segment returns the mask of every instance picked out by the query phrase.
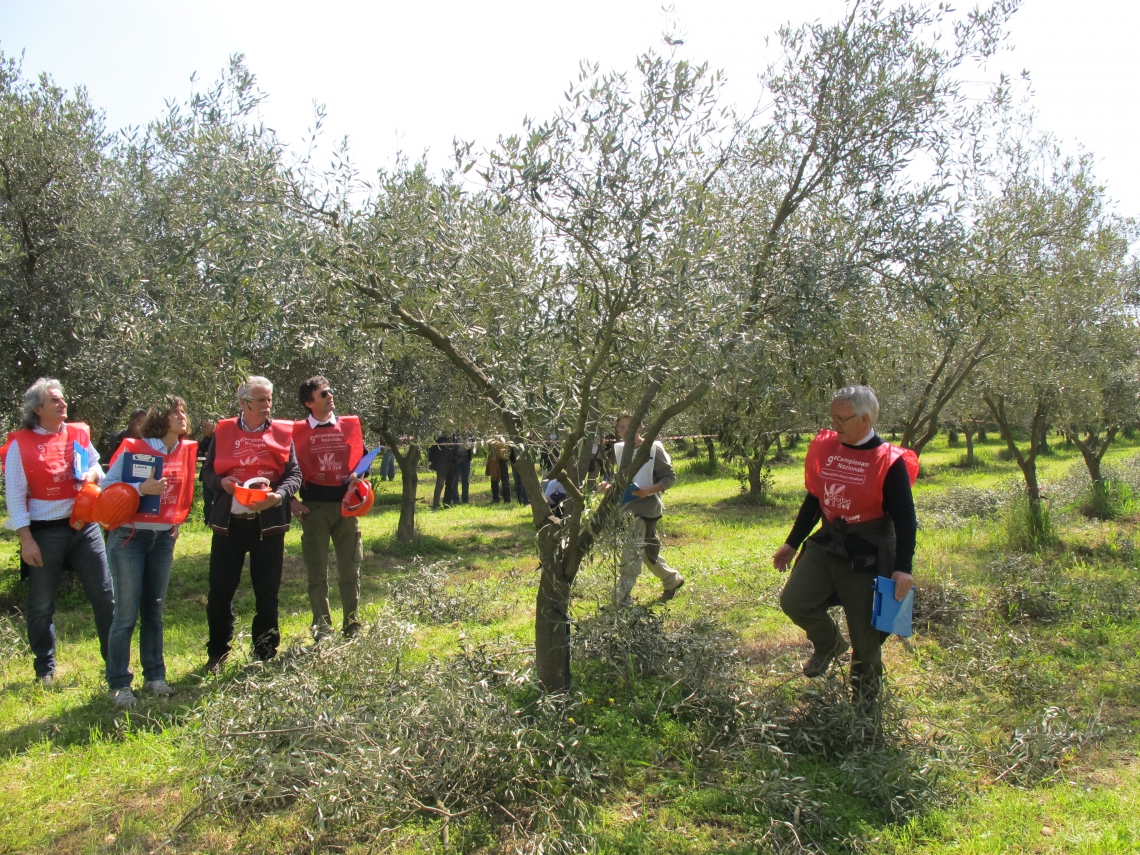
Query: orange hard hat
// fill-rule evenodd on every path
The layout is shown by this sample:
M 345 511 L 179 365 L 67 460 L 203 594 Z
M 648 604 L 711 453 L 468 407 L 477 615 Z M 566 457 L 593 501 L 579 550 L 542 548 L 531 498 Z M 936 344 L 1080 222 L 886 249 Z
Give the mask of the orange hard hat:
M 140 497 L 136 487 L 121 482 L 110 485 L 102 491 L 94 505 L 94 512 L 95 520 L 103 527 L 110 530 L 120 527 L 131 520 L 137 512 L 140 504 Z
M 233 494 L 238 503 L 247 508 L 251 505 L 264 500 L 271 492 L 269 479 L 262 477 L 247 480 L 244 485 L 235 485 Z
M 100 487 L 93 482 L 87 481 L 81 487 L 74 504 L 70 519 L 70 524 L 73 529 L 80 530 L 89 524 L 96 521 L 95 510 L 95 504 L 102 491 Z
M 374 504 L 375 495 L 368 481 L 361 479 L 348 489 L 342 501 L 341 514 L 348 517 L 358 517 L 367 514 Z

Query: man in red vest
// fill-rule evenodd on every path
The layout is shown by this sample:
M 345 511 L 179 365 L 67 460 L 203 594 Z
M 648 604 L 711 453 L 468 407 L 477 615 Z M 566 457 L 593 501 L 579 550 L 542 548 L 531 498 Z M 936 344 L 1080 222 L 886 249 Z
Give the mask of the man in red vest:
M 363 556 L 361 535 L 357 517 L 341 515 L 341 503 L 348 489 L 358 479 L 351 473 L 364 454 L 362 431 L 358 416 L 336 416 L 334 394 L 326 377 L 317 375 L 303 382 L 299 388 L 299 403 L 309 411 L 308 418 L 295 422 L 293 438 L 302 479 L 299 499 L 292 499 L 292 512 L 302 521 L 302 553 L 307 572 L 309 597 L 313 615 L 312 632 L 317 640 L 331 635 L 332 624 L 328 594 L 328 563 L 330 538 L 335 550 L 345 636 L 358 632 L 359 568 Z
M 100 527 L 89 520 L 72 527 L 70 517 L 82 482 L 102 480 L 98 451 L 92 446 L 87 424 L 66 422 L 67 404 L 59 381 L 41 377 L 26 391 L 22 430 L 11 433 L 2 451 L 9 518 L 7 527 L 17 532 L 20 541 L 21 575 L 28 580 L 27 630 L 37 678 L 45 688 L 54 683 L 56 642 L 54 623 L 55 597 L 65 565 L 75 572 L 91 604 L 103 659 L 107 658 L 107 643 L 114 610 L 113 590 Z
M 899 601 L 913 585 L 912 569 L 917 523 L 911 489 L 919 469 L 915 453 L 886 443 L 874 432 L 880 406 L 870 386 L 850 386 L 836 391 L 830 406 L 832 430 L 821 430 L 810 445 L 805 462 L 805 481 L 808 491 L 788 539 L 773 556 L 774 567 L 784 572 L 796 560 L 781 596 L 781 609 L 808 634 L 815 653 L 802 665 L 805 677 L 823 676 L 833 660 L 847 651 L 848 643 L 828 613 L 830 607 L 842 604 L 854 649 L 851 668 L 852 690 L 857 701 L 872 701 L 878 694 L 883 668 L 880 646 L 886 635 L 872 626 L 873 585 L 876 574 L 893 578 Z M 811 535 L 813 527 L 822 520 L 821 530 Z M 801 543 L 804 550 L 795 558 Z
M 292 440 L 294 422 L 270 419 L 273 400 L 273 384 L 263 376 L 250 376 L 238 388 L 239 417 L 220 421 L 216 426 L 213 443 L 202 466 L 204 483 L 217 494 L 211 513 L 210 524 L 214 531 L 211 547 L 207 612 L 209 631 L 207 671 L 216 674 L 228 656 L 234 629 L 233 599 L 240 581 L 245 558 L 248 553 L 256 610 L 252 625 L 253 657 L 263 661 L 275 656 L 279 644 L 278 603 L 284 552 L 284 537 L 291 524 L 290 499 L 300 486 L 301 476 Z M 270 489 L 265 497 L 243 504 L 234 490 L 256 480 Z

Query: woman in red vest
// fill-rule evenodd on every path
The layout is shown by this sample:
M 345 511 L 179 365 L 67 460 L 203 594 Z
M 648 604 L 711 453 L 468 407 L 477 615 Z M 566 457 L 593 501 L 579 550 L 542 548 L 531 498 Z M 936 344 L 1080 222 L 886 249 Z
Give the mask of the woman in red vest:
M 56 643 L 54 623 L 55 597 L 65 565 L 75 572 L 90 601 L 103 657 L 107 658 L 107 640 L 115 604 L 100 526 L 90 522 L 75 530 L 69 522 L 77 494 L 84 480 L 98 482 L 103 476 L 97 452 L 92 445 L 87 424 L 66 422 L 67 406 L 60 383 L 54 379 L 40 378 L 26 391 L 22 430 L 12 432 L 0 454 L 4 467 L 9 520 L 6 527 L 16 531 L 20 539 L 21 575 L 28 580 L 27 630 L 37 678 L 46 688 L 54 683 Z
M 174 692 L 167 683 L 163 648 L 163 612 L 179 527 L 189 514 L 193 500 L 198 442 L 187 440 L 188 424 L 185 402 L 179 397 L 170 397 L 163 407 L 150 407 L 141 431 L 143 439 L 125 438 L 113 456 L 103 485 L 124 481 L 134 485 L 143 501 L 133 520 L 109 532 L 106 543 L 115 596 L 115 610 L 108 643 L 107 681 L 116 706 L 131 707 L 137 701 L 131 689 L 130 646 L 136 621 L 141 622 L 139 650 L 144 680 L 142 690 L 152 695 L 169 696 Z
M 873 585 L 876 574 L 893 578 L 899 601 L 913 585 L 912 566 L 918 528 L 911 489 L 919 471 L 915 452 L 885 443 L 874 431 L 880 407 L 871 386 L 850 386 L 836 392 L 830 406 L 832 430 L 821 430 L 809 447 L 805 462 L 806 496 L 788 539 L 773 556 L 774 567 L 783 572 L 796 560 L 780 599 L 783 611 L 808 634 L 815 652 L 802 666 L 806 677 L 822 677 L 834 659 L 847 651 L 849 645 L 828 613 L 830 606 L 843 605 L 853 648 L 851 686 L 856 700 L 869 701 L 877 696 L 883 669 L 881 651 L 884 634 L 872 626 Z M 810 533 L 822 519 L 820 531 Z M 804 550 L 795 558 L 801 543 Z
M 301 475 L 292 440 L 294 424 L 291 420 L 272 420 L 273 384 L 265 377 L 251 376 L 238 389 L 239 416 L 218 422 L 214 435 L 214 442 L 203 464 L 203 481 L 219 496 L 212 508 L 210 523 L 214 531 L 211 549 L 207 614 L 209 629 L 207 672 L 216 673 L 228 656 L 234 628 L 233 602 L 247 553 L 256 609 L 252 625 L 253 655 L 261 661 L 274 657 L 279 644 L 278 605 L 284 549 L 284 537 L 291 524 L 290 500 L 300 487 Z M 265 479 L 270 491 L 265 498 L 244 506 L 235 495 L 235 488 L 253 479 Z

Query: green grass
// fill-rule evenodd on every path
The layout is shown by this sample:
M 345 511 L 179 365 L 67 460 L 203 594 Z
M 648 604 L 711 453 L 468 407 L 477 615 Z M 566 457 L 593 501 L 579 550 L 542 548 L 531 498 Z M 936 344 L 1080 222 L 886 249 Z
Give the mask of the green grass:
M 685 708 L 678 690 L 651 676 L 621 677 L 598 659 L 575 658 L 575 723 L 584 751 L 600 759 L 606 776 L 585 829 L 596 851 L 618 853 L 794 852 L 793 836 L 757 789 L 764 774 L 785 778 L 797 798 L 826 793 L 818 813 L 829 834 L 812 837 L 823 850 L 898 853 L 1122 853 L 1140 850 L 1140 778 L 1135 731 L 1140 705 L 1140 616 L 1133 604 L 1138 558 L 1135 517 L 1106 522 L 1085 518 L 1074 499 L 1051 508 L 1060 543 L 1031 554 L 1011 552 L 1002 514 L 956 515 L 954 496 L 1006 489 L 1019 470 L 998 457 L 999 440 L 976 445 L 979 466 L 962 468 L 963 445 L 949 449 L 941 436 L 924 454 L 915 493 L 922 523 L 915 572 L 926 599 L 915 637 L 885 645 L 899 732 L 874 752 L 848 743 L 843 719 L 833 720 L 821 745 L 777 761 L 771 754 L 711 756 L 706 723 Z M 46 692 L 35 685 L 18 618 L 0 634 L 0 852 L 216 852 L 371 851 L 382 843 L 401 851 L 441 850 L 437 817 L 410 817 L 401 831 L 355 836 L 347 829 L 322 830 L 301 805 L 193 816 L 212 748 L 196 739 L 199 715 L 246 674 L 240 654 L 219 680 L 203 680 L 206 583 L 210 536 L 200 525 L 188 525 L 179 541 L 166 613 L 166 658 L 174 699 L 144 700 L 129 715 L 115 711 L 107 695 L 90 611 L 78 589 L 65 588 L 58 609 L 58 688 Z M 771 568 L 770 556 L 783 541 L 802 496 L 804 441 L 789 463 L 774 465 L 771 504 L 744 502 L 731 464 L 710 478 L 683 460 L 660 529 L 665 558 L 687 577 L 683 593 L 660 613 L 668 633 L 709 625 L 731 637 L 733 662 L 743 665 L 749 693 L 812 725 L 822 706 L 815 686 L 792 674 L 807 645 L 777 607 L 783 577 Z M 480 606 L 472 620 L 418 623 L 408 668 L 481 641 L 524 648 L 531 643 L 537 567 L 528 509 L 490 505 L 486 478 L 474 478 L 470 506 L 430 512 L 430 481 L 421 479 L 417 543 L 394 541 L 400 486 L 380 482 L 375 510 L 365 519 L 362 594 L 366 619 L 385 608 L 390 587 L 415 576 L 419 562 L 447 561 L 446 591 Z M 281 599 L 283 647 L 308 645 L 309 612 L 298 527 L 288 535 Z M 611 586 L 613 561 L 605 544 L 577 581 L 574 619 L 584 626 L 599 620 Z M 502 851 L 494 828 L 474 821 L 455 825 L 450 851 Z M 16 537 L 0 534 L 0 604 L 20 605 L 24 590 L 15 578 Z M 1044 710 L 1054 706 L 1071 730 L 1095 716 L 1103 732 L 1086 744 L 1039 731 Z M 1040 476 L 1048 485 L 1080 473 L 1080 455 L 1056 442 L 1053 455 L 1040 459 Z M 1050 774 L 1022 775 L 1035 760 L 1000 778 L 1023 744 L 1045 753 L 1060 745 Z M 254 601 L 247 582 L 235 601 L 239 630 L 247 634 Z M 1122 442 L 1108 453 L 1107 466 L 1139 455 L 1140 442 Z M 645 603 L 657 595 L 657 581 L 647 574 L 634 592 Z M 921 764 L 945 760 L 945 776 L 933 784 Z

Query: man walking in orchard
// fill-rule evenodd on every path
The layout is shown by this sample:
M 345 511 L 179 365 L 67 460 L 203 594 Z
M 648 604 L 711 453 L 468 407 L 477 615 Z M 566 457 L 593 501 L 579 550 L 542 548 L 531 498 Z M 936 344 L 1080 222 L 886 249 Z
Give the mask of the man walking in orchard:
M 67 404 L 59 381 L 41 377 L 26 391 L 22 430 L 10 433 L 2 453 L 9 520 L 7 524 L 19 537 L 21 574 L 28 582 L 27 633 L 37 679 L 46 688 L 54 683 L 56 663 L 55 598 L 65 566 L 75 572 L 92 607 L 101 653 L 106 661 L 108 637 L 114 613 L 113 589 L 100 526 L 89 520 L 70 520 L 77 495 L 85 481 L 99 482 L 103 477 L 98 453 L 92 445 L 88 425 L 76 422 L 66 424 Z
M 348 489 L 357 479 L 351 473 L 364 454 L 362 431 L 358 416 L 336 416 L 333 390 L 325 377 L 318 375 L 303 382 L 299 389 L 299 401 L 309 412 L 307 418 L 295 423 L 293 437 L 302 479 L 300 498 L 292 500 L 292 512 L 302 521 L 302 553 L 307 572 L 309 597 L 313 615 L 312 632 L 317 640 L 331 635 L 332 627 L 328 590 L 328 563 L 330 538 L 335 550 L 345 636 L 358 632 L 359 569 L 363 554 L 358 517 L 341 515 L 341 503 Z
M 660 442 L 653 441 L 649 460 L 635 473 L 632 480 L 635 487 L 630 501 L 621 508 L 632 516 L 629 534 L 622 552 L 620 571 L 615 594 L 615 603 L 620 608 L 632 604 L 631 592 L 640 574 L 642 563 L 663 583 L 662 601 L 671 600 L 684 583 L 682 576 L 659 558 L 661 545 L 656 533 L 656 527 L 665 510 L 660 496 L 677 481 L 670 457 Z M 617 420 L 616 429 L 620 441 L 614 444 L 615 468 L 620 469 L 627 439 L 627 430 L 632 416 L 624 412 Z M 631 458 L 644 441 L 639 430 L 635 437 Z M 603 482 L 599 487 L 604 492 L 610 489 L 610 482 Z
M 781 571 L 793 568 L 781 596 L 781 609 L 806 632 L 815 652 L 802 666 L 805 677 L 823 676 L 834 659 L 848 651 L 848 642 L 828 613 L 830 607 L 842 604 L 853 647 L 851 682 L 855 701 L 868 702 L 878 696 L 883 668 L 880 645 L 886 636 L 872 625 L 873 585 L 876 574 L 894 579 L 896 599 L 901 600 L 913 585 L 912 566 L 916 540 L 917 522 L 911 489 L 919 470 L 915 452 L 885 443 L 874 431 L 880 407 L 872 387 L 851 385 L 835 392 L 830 408 L 832 430 L 821 430 L 809 447 L 804 465 L 807 493 L 788 539 L 773 556 L 774 567 Z M 812 530 L 822 519 L 822 527 L 813 535 Z

